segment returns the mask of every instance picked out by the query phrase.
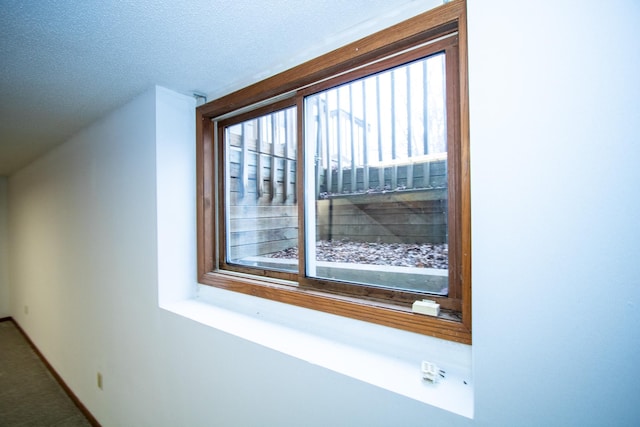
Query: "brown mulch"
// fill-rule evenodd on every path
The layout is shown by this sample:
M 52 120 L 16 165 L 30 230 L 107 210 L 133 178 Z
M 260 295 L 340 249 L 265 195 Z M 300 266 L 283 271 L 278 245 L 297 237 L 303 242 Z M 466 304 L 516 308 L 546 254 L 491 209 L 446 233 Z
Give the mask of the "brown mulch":
M 362 264 L 444 269 L 448 269 L 448 244 L 413 244 L 357 242 L 342 240 L 321 240 L 316 243 L 316 257 L 317 261 L 340 262 Z M 298 259 L 298 251 L 296 246 L 285 250 L 267 255 L 271 258 L 290 259 Z

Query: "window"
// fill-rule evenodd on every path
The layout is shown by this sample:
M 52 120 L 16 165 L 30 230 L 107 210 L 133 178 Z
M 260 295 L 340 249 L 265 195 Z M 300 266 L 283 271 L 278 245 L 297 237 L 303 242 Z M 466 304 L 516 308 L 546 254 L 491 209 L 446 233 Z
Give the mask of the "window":
M 200 283 L 465 343 L 471 343 L 471 310 L 470 203 L 465 1 L 454 1 L 265 80 L 199 107 L 197 132 L 198 174 L 198 274 Z M 442 309 L 438 318 L 412 313 L 412 302 L 424 299 L 436 300 Z

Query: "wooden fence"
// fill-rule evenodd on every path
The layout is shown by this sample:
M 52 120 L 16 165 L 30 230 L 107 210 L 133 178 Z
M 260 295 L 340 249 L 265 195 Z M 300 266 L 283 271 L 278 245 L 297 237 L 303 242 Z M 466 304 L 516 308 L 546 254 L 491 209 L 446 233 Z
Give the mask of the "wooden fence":
M 447 194 L 445 166 L 443 159 L 429 162 L 382 168 L 383 184 L 378 181 L 378 168 L 373 168 L 368 191 L 364 191 L 363 168 L 356 168 L 357 193 L 345 194 L 336 188 L 338 170 L 332 170 L 334 186 L 331 192 L 325 192 L 327 179 L 322 180 L 317 208 L 318 215 L 317 232 L 318 239 L 344 239 L 358 241 L 418 243 L 442 243 L 447 241 Z M 296 161 L 283 155 L 272 155 L 271 148 L 259 151 L 248 150 L 244 155 L 245 167 L 240 166 L 243 150 L 230 150 L 230 197 L 231 259 L 239 259 L 266 254 L 298 246 L 298 216 L 295 189 Z M 414 172 L 414 182 L 429 188 L 406 189 L 407 174 L 411 166 Z M 343 186 L 351 188 L 351 170 L 343 170 Z M 327 171 L 322 171 L 320 177 L 327 177 Z M 393 183 L 394 175 L 397 181 Z
M 352 91 L 349 85 L 349 108 L 329 108 L 328 95 L 311 97 L 306 120 L 306 144 L 315 143 L 315 189 L 318 213 L 317 236 L 322 239 L 345 239 L 365 241 L 428 243 L 442 243 L 447 241 L 447 165 L 446 152 L 441 152 L 446 143 L 441 140 L 435 154 L 430 154 L 426 133 L 418 139 L 408 118 L 405 142 L 395 138 L 403 133 L 394 131 L 389 141 L 383 141 L 381 129 L 374 132 L 366 115 L 359 117 L 354 113 Z M 229 193 L 227 202 L 230 214 L 230 253 L 232 260 L 262 255 L 297 246 L 298 221 L 296 191 L 297 156 L 295 114 L 281 111 L 241 124 L 242 130 L 228 133 L 227 161 Z M 400 109 L 392 99 L 391 114 Z M 341 107 L 340 93 L 336 92 L 337 105 Z M 417 142 L 423 146 L 419 150 L 411 147 Z M 423 130 L 427 127 L 427 119 L 424 113 Z M 375 108 L 379 117 L 382 105 Z M 426 96 L 423 105 L 426 112 Z M 406 111 L 411 101 L 407 100 Z
M 433 190 L 402 191 L 344 196 L 339 196 L 317 201 L 317 238 L 324 240 L 342 240 L 385 243 L 430 243 L 435 244 L 446 243 L 448 235 L 447 200 L 447 190 L 442 188 Z
M 295 190 L 296 161 L 291 146 L 287 144 L 273 144 L 232 135 L 228 162 L 230 178 L 229 183 L 230 242 L 230 259 L 238 259 L 270 253 L 297 246 L 297 234 L 298 226 Z

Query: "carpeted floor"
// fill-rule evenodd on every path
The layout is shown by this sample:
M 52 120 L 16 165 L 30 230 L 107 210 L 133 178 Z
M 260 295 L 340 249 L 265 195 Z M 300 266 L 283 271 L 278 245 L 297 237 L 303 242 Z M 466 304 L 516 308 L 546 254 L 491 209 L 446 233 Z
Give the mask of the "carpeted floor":
M 38 427 L 54 426 L 59 427 L 92 426 L 78 408 L 55 380 L 12 321 L 1 321 L 0 326 L 0 426 L 7 427 L 21 426 Z

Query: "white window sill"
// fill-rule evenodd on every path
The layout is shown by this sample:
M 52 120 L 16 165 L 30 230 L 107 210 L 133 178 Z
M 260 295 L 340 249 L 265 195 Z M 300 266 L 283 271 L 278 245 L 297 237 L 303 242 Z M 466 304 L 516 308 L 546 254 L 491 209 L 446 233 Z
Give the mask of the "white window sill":
M 471 371 L 471 346 L 448 341 L 315 311 L 198 284 L 197 298 L 161 303 L 161 308 L 241 338 L 412 399 L 467 417 L 472 419 L 474 396 Z M 435 363 L 446 372 L 446 377 L 435 385 L 422 380 L 420 368 L 423 359 Z

